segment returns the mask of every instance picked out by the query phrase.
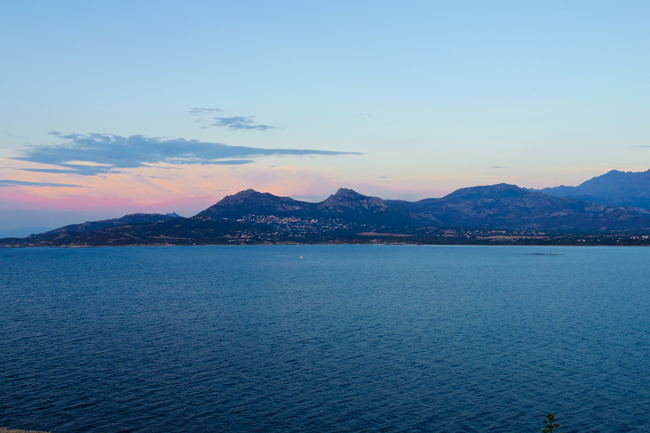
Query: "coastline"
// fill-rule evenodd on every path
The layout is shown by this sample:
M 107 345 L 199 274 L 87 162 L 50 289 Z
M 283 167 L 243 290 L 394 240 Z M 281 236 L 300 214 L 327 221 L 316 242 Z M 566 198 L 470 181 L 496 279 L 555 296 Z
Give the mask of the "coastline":
M 19 430 L 15 430 L 9 429 L 5 427 L 0 427 L 0 433 L 49 433 L 51 432 L 39 431 L 33 431 Z
M 650 243 L 617 243 L 613 242 L 595 243 L 522 243 L 504 242 L 482 243 L 431 243 L 409 242 L 399 242 L 349 243 L 341 242 L 337 243 L 327 242 L 316 242 L 312 243 L 252 243 L 248 244 L 244 243 L 240 244 L 225 243 L 187 244 L 137 244 L 115 245 L 0 245 L 0 249 L 24 249 L 41 248 L 64 249 L 120 248 L 149 248 L 154 247 L 158 248 L 169 247 L 224 247 L 263 246 L 326 246 L 346 245 L 389 246 L 470 246 L 487 247 L 491 246 L 510 247 L 625 247 L 650 247 Z M 5 433 L 1 429 L 0 433 Z

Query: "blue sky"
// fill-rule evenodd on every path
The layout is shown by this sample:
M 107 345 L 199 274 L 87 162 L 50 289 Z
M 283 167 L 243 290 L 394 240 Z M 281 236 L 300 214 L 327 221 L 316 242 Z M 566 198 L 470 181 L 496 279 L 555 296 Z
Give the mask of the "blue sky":
M 87 2 L 4 1 L 0 23 L 0 229 L 20 225 L 5 215 L 33 214 L 33 225 L 52 226 L 85 218 L 112 217 L 132 211 L 195 213 L 226 195 L 248 188 L 316 200 L 343 186 L 386 198 L 416 199 L 443 195 L 461 187 L 505 182 L 527 187 L 574 185 L 610 170 L 646 171 L 650 166 L 650 3 L 639 1 L 606 2 L 602 1 L 280 2 L 135 1 Z M 137 142 L 149 147 L 122 145 Z

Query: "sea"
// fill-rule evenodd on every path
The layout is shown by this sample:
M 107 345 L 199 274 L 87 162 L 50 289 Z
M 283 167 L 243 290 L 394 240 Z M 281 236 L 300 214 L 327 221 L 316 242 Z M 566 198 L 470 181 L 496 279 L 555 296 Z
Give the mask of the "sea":
M 234 246 L 0 249 L 0 426 L 58 433 L 183 432 L 542 432 L 544 415 L 553 412 L 563 432 L 650 432 L 650 248 L 332 245 Z

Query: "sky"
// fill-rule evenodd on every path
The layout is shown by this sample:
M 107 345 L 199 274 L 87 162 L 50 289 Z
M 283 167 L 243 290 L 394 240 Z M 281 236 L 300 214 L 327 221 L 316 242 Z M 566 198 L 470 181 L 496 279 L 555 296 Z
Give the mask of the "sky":
M 0 20 L 0 230 L 24 227 L 52 227 L 138 212 L 177 213 L 190 217 L 228 195 L 247 188 L 310 201 L 320 201 L 343 186 L 381 198 L 414 200 L 443 196 L 459 188 L 504 182 L 530 188 L 575 185 L 611 170 L 647 171 L 650 161 L 650 2 L 642 1 L 302 1 L 24 1 L 4 0 Z

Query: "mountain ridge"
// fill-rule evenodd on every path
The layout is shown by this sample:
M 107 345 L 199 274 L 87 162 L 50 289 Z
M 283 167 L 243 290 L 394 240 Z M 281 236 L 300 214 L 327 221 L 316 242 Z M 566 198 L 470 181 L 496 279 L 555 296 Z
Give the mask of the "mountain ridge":
M 57 234 L 65 232 L 75 232 L 82 233 L 94 231 L 104 228 L 115 226 L 133 224 L 157 222 L 158 221 L 164 221 L 176 218 L 180 217 L 177 213 L 157 214 L 135 213 L 133 214 L 128 214 L 118 218 L 96 221 L 89 221 L 79 224 L 73 224 L 65 226 L 43 233 L 37 234 L 32 236 L 46 235 L 51 234 Z
M 6 246 L 16 245 L 85 246 L 122 245 L 269 243 L 361 243 L 376 242 L 376 236 L 402 243 L 439 243 L 442 236 L 457 236 L 456 242 L 471 242 L 495 238 L 488 233 L 499 231 L 514 239 L 537 239 L 546 232 L 558 232 L 560 237 L 575 237 L 579 233 L 633 233 L 650 231 L 650 211 L 633 207 L 612 207 L 564 197 L 557 197 L 504 183 L 459 189 L 443 197 L 417 201 L 387 200 L 362 194 L 343 187 L 320 203 L 311 203 L 248 189 L 226 197 L 190 218 L 156 214 L 134 214 L 116 219 L 68 226 L 22 240 L 0 243 Z
M 650 170 L 643 172 L 627 172 L 616 170 L 612 170 L 602 175 L 597 176 L 584 182 L 577 186 L 562 186 L 533 190 L 557 197 L 563 197 L 592 202 L 609 206 L 638 207 L 643 209 L 650 210 Z

